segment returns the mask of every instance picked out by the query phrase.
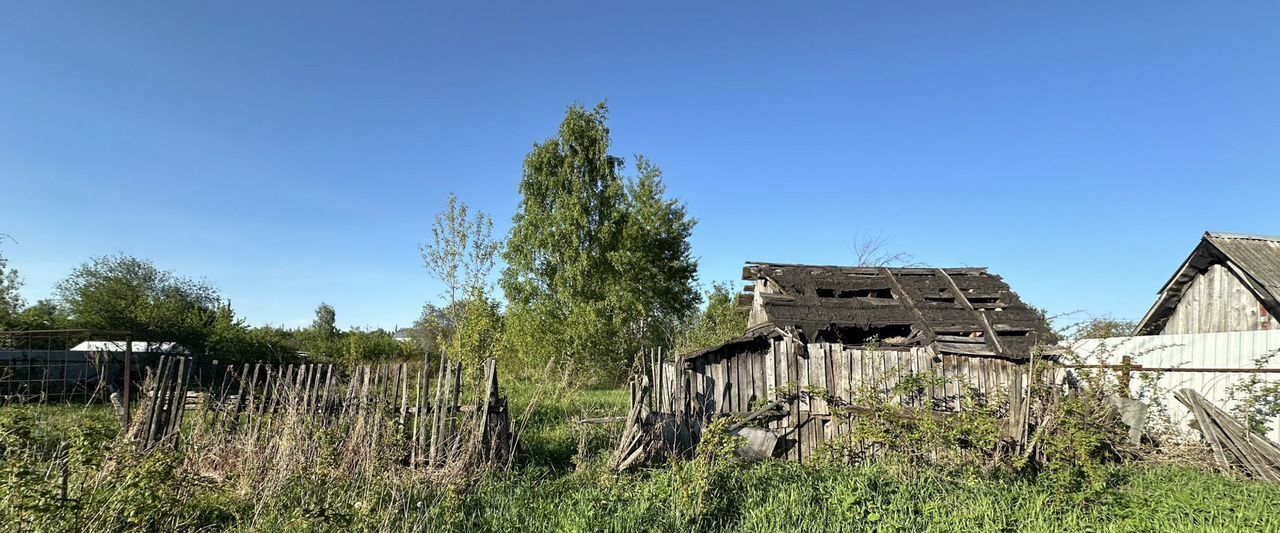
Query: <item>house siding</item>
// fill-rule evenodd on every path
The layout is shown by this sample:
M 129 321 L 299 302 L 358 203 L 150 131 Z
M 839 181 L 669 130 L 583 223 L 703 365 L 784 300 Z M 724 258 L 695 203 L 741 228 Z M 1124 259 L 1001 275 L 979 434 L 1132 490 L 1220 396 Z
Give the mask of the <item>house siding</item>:
M 1264 307 L 1238 278 L 1222 265 L 1216 264 L 1211 266 L 1193 280 L 1160 332 L 1165 335 L 1180 334 L 1267 330 L 1280 330 L 1280 323 L 1266 311 Z

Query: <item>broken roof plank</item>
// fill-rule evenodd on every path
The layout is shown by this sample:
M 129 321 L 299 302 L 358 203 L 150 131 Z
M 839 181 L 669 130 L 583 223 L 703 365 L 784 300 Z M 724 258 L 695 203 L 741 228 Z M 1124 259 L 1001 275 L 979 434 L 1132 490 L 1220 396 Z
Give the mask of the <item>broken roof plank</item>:
M 752 302 L 762 310 L 754 319 L 792 328 L 812 340 L 825 333 L 856 339 L 895 327 L 894 335 L 901 335 L 902 328 L 910 328 L 923 344 L 930 344 L 941 333 L 958 337 L 970 335 L 990 352 L 1012 357 L 1025 355 L 1031 344 L 1026 334 L 1049 331 L 1042 317 L 1023 303 L 1001 278 L 981 268 L 943 268 L 848 267 L 759 263 L 749 263 L 744 268 L 744 279 L 758 281 L 754 285 L 756 297 Z
M 993 328 L 990 322 L 984 314 L 977 311 L 959 288 L 951 277 L 944 271 L 938 270 L 941 275 L 952 287 L 959 302 L 970 312 L 977 316 L 984 330 L 985 334 L 986 342 L 995 353 L 1003 355 L 1004 351 L 999 342 L 998 337 Z
M 884 276 L 893 284 L 895 292 L 902 301 L 903 305 L 913 312 L 918 320 L 916 327 L 925 334 L 924 344 L 931 343 L 936 335 L 933 329 L 907 292 L 889 269 L 883 268 L 881 270 Z
M 936 342 L 934 344 L 935 350 L 941 353 L 963 355 L 992 356 L 1003 356 L 1003 354 L 996 353 L 984 345 L 968 343 Z

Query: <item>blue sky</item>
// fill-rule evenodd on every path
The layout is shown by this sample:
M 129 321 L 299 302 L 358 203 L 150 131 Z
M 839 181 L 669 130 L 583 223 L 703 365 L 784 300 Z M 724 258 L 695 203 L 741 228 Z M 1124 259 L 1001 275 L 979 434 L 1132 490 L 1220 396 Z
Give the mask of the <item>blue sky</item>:
M 0 231 L 16 237 L 2 251 L 23 274 L 29 300 L 49 296 L 54 283 L 89 256 L 125 252 L 215 284 L 253 324 L 304 325 L 320 301 L 335 305 L 341 325 L 389 327 L 408 324 L 440 289 L 421 267 L 417 249 L 450 192 L 495 216 L 504 234 L 517 204 L 521 161 L 533 143 L 552 135 L 568 103 L 608 100 L 617 154 L 643 153 L 663 167 L 670 188 L 699 220 L 693 243 L 703 282 L 738 278 L 743 261 L 851 263 L 854 234 L 881 234 L 920 263 L 938 266 L 987 266 L 1005 277 L 1027 302 L 1050 310 L 1137 319 L 1204 230 L 1280 234 L 1275 204 L 1280 184 L 1280 6 L 1277 2 L 965 2 L 724 3 L 719 6 L 655 2 L 482 2 L 381 4 L 249 2 L 6 2 L 0 29 Z

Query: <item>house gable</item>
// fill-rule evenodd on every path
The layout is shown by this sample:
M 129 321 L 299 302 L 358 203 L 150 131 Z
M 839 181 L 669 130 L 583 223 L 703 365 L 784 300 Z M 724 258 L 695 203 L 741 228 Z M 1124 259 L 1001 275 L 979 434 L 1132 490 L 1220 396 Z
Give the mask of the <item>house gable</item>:
M 1280 310 L 1275 294 L 1280 293 L 1280 238 L 1218 233 L 1206 233 L 1191 254 L 1161 289 L 1157 300 L 1139 324 L 1137 330 L 1138 335 L 1223 332 L 1280 329 L 1276 316 Z

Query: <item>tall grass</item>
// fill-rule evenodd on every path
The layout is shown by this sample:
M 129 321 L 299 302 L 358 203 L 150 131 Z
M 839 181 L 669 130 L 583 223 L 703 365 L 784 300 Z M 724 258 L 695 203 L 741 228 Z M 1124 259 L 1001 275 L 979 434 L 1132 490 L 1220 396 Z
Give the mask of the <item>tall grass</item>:
M 551 480 L 523 479 L 489 481 L 455 504 L 461 511 L 442 514 L 451 529 L 482 531 L 745 531 L 774 532 L 819 531 L 1276 531 L 1280 526 L 1280 487 L 1254 482 L 1244 482 L 1176 467 L 1122 469 L 1126 480 L 1107 497 L 1085 502 L 1057 494 L 1049 484 L 880 466 L 842 467 L 773 462 L 751 466 L 701 485 L 697 476 L 676 467 L 629 477 L 581 473 Z M 705 492 L 711 504 L 696 510 L 689 504 L 696 492 Z
M 520 456 L 513 468 L 494 471 L 467 483 L 448 483 L 376 456 L 353 467 L 346 450 L 320 433 L 279 424 L 279 448 L 255 452 L 257 445 L 215 442 L 212 435 L 192 435 L 189 444 L 176 451 L 142 454 L 111 435 L 112 414 L 103 408 L 0 407 L 0 531 L 238 530 L 242 531 L 779 531 L 1280 531 L 1280 487 L 1176 466 L 1108 466 L 1115 481 L 1105 492 L 1084 498 L 1043 479 L 993 477 L 978 470 L 911 467 L 889 461 L 859 466 L 778 462 L 744 464 L 679 461 L 624 476 L 606 468 L 616 428 L 572 424 L 573 419 L 621 414 L 627 406 L 625 390 L 575 390 L 529 382 L 506 384 L 514 420 L 524 422 Z M 61 499 L 62 464 L 67 464 L 68 500 Z

